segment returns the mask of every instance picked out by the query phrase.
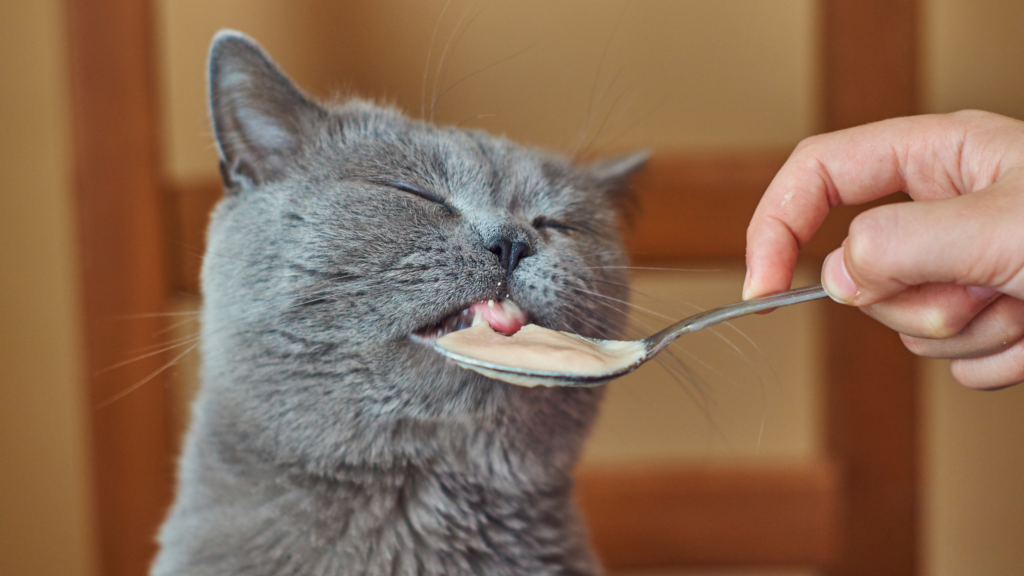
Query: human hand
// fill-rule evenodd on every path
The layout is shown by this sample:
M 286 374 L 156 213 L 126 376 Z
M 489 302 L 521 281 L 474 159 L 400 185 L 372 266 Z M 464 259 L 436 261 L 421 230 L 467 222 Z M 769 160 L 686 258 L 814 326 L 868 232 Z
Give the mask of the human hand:
M 857 307 L 898 332 L 907 348 L 922 356 L 951 359 L 954 378 L 972 388 L 991 389 L 1024 382 L 1024 122 L 984 112 L 969 111 L 952 114 L 900 118 L 809 138 L 798 146 L 766 191 L 748 228 L 744 300 L 789 288 L 798 250 L 812 237 L 833 205 L 863 203 L 903 190 L 915 201 L 886 205 L 863 212 L 854 220 L 841 247 L 830 254 L 823 265 L 822 280 L 832 299 Z

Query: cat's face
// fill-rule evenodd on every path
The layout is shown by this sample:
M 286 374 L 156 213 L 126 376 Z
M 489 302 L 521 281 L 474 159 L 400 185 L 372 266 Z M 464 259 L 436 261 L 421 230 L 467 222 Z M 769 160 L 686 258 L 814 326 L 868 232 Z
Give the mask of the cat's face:
M 285 418 L 302 429 L 359 425 L 371 428 L 382 422 L 476 421 L 504 414 L 517 407 L 572 422 L 590 420 L 595 394 L 585 390 L 520 390 L 456 368 L 429 347 L 437 336 L 466 324 L 476 303 L 515 301 L 529 323 L 607 339 L 617 336 L 625 322 L 626 276 L 616 213 L 626 178 L 644 162 L 641 155 L 586 167 L 485 134 L 432 126 L 358 100 L 324 108 L 303 97 L 250 40 L 236 34 L 220 34 L 211 52 L 211 105 L 228 194 L 213 217 L 204 272 L 207 381 L 229 381 L 233 402 L 259 405 L 266 418 Z

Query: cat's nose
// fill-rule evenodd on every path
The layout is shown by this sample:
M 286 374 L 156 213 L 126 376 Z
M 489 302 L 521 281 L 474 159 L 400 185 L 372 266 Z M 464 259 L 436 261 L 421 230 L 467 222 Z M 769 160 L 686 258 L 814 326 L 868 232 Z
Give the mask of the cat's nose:
M 530 255 L 532 251 L 528 243 L 517 241 L 513 241 L 507 238 L 500 238 L 488 246 L 488 250 L 493 253 L 498 257 L 500 267 L 505 271 L 506 277 L 510 277 L 518 265 L 520 260 Z

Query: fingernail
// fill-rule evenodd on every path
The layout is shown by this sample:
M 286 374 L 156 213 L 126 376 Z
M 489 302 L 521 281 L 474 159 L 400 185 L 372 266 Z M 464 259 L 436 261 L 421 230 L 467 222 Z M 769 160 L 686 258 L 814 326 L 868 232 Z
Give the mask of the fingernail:
M 988 287 L 972 286 L 968 286 L 966 290 L 972 296 L 978 300 L 985 301 L 1000 293 L 998 291 Z
M 746 271 L 745 277 L 743 283 L 742 293 L 741 300 L 747 300 L 748 298 L 749 287 L 751 272 L 749 266 L 747 266 Z
M 823 265 L 821 277 L 822 285 L 829 296 L 838 303 L 847 304 L 852 302 L 859 292 L 846 268 L 843 256 L 844 248 L 840 247 L 828 255 Z

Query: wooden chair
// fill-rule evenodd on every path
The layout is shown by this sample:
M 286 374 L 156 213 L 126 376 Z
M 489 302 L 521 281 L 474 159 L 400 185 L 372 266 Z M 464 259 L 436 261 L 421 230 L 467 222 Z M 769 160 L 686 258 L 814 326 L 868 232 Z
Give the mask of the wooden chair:
M 909 576 L 918 573 L 918 451 L 915 364 L 894 335 L 854 310 L 829 305 L 823 335 L 826 340 L 825 459 L 791 467 L 733 467 L 586 472 L 579 478 L 580 498 L 599 552 L 610 569 L 682 566 L 808 566 L 832 575 Z M 201 238 L 203 211 L 219 190 L 180 195 L 160 189 L 155 107 L 152 6 L 139 0 L 66 0 L 74 157 L 86 363 L 82 381 L 88 389 L 94 491 L 97 505 L 100 573 L 112 576 L 144 574 L 154 551 L 153 534 L 171 498 L 173 443 L 162 374 L 118 403 L 96 410 L 92 406 L 157 372 L 167 360 L 156 355 L 99 379 L 89 376 L 121 359 L 123 352 L 146 345 L 163 320 L 110 321 L 130 311 L 164 309 L 170 291 L 188 283 L 194 272 L 167 257 L 166 237 Z M 746 224 L 761 194 L 786 154 L 768 151 L 704 157 L 656 156 L 640 189 L 642 203 L 658 208 L 644 213 L 628 246 L 648 259 L 743 258 Z M 820 0 L 823 131 L 917 111 L 917 8 L 915 0 Z M 841 240 L 853 213 L 837 209 L 827 226 L 802 254 L 815 265 Z

